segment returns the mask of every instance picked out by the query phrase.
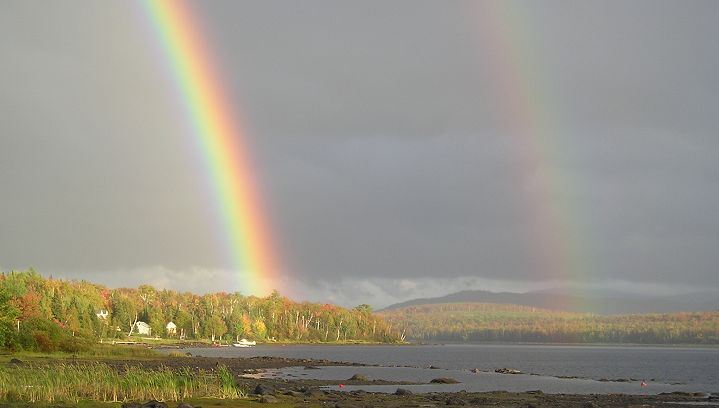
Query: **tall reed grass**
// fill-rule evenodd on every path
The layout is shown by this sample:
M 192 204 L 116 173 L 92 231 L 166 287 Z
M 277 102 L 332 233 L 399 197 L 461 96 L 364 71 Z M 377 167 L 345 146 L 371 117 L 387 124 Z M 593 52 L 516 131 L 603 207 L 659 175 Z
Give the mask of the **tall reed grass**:
M 85 365 L 62 364 L 47 366 L 0 367 L 0 400 L 32 402 L 77 402 L 81 400 L 110 401 L 143 400 L 156 399 L 154 400 L 177 401 L 189 398 L 246 398 L 246 392 L 238 386 L 232 373 L 223 365 L 214 370 L 202 370 L 194 371 L 186 368 L 176 371 L 166 368 L 158 370 L 148 370 L 136 367 L 127 367 L 124 372 L 119 372 L 102 363 L 93 363 Z
M 77 358 L 110 359 L 138 359 L 155 358 L 163 356 L 155 350 L 138 346 L 113 345 L 109 344 L 94 344 L 91 348 L 75 353 L 71 353 L 59 351 L 53 352 L 22 351 L 10 353 L 6 352 L 1 352 L 1 354 L 22 358 L 27 357 L 31 358 L 36 357 L 66 358 L 71 357 Z

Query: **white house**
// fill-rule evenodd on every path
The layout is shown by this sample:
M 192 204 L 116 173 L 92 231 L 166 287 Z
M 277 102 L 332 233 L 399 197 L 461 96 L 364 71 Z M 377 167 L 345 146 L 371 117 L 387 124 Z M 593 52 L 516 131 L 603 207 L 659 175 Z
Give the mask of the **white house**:
M 139 321 L 135 323 L 135 329 L 139 335 L 150 335 L 151 333 L 151 328 L 147 323 L 140 321 Z
M 169 322 L 168 322 L 166 326 L 166 330 L 168 335 L 174 335 L 176 334 L 177 326 L 171 321 Z
M 96 314 L 97 318 L 102 319 L 107 319 L 109 314 L 107 310 L 102 309 L 102 310 L 97 311 Z

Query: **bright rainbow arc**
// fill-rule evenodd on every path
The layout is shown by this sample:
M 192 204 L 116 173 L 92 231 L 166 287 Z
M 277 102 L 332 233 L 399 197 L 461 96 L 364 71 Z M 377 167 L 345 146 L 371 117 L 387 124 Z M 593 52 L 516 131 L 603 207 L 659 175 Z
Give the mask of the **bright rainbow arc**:
M 255 184 L 255 178 L 243 132 L 233 118 L 232 105 L 222 92 L 218 72 L 213 65 L 213 60 L 208 44 L 202 37 L 202 30 L 184 1 L 147 0 L 142 3 L 162 46 L 184 106 L 192 123 L 197 141 L 209 173 L 222 222 L 227 234 L 225 241 L 239 276 L 241 291 L 246 294 L 265 295 L 277 288 L 279 267 L 261 197 Z

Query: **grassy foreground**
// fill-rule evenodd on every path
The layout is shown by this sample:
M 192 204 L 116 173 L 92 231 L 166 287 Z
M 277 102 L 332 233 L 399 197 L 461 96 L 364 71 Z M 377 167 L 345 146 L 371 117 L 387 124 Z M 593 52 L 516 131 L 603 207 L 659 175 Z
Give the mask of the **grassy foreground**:
M 155 359 L 162 358 L 165 356 L 152 349 L 144 347 L 119 346 L 107 344 L 97 344 L 89 349 L 74 353 L 70 353 L 58 351 L 53 352 L 23 351 L 16 352 L 0 351 L 0 363 L 7 363 L 13 358 L 17 358 L 34 362 L 40 362 L 47 359 L 76 361 L 77 360 L 84 360 L 95 361 L 99 359 L 108 360 L 123 359 L 121 360 Z
M 10 403 L 3 403 L 3 408 L 121 408 L 122 402 L 102 402 L 90 400 L 82 400 L 75 403 L 54 403 L 40 402 L 29 404 L 24 402 Z M 210 408 L 230 408 L 267 407 L 269 404 L 261 403 L 255 399 L 235 399 L 193 398 L 182 401 L 195 407 Z M 288 400 L 281 400 L 270 405 L 274 408 L 294 408 L 298 406 L 298 401 Z M 327 406 L 319 402 L 312 402 L 306 403 L 302 402 L 302 408 L 322 408 Z M 178 404 L 168 404 L 172 408 Z
M 232 399 L 246 397 L 246 391 L 237 386 L 233 374 L 224 366 L 220 366 L 213 370 L 192 370 L 186 367 L 178 372 L 168 369 L 148 370 L 137 367 L 127 367 L 124 372 L 118 372 L 106 364 L 98 363 L 89 364 L 63 364 L 39 366 L 18 366 L 0 367 L 0 400 L 11 402 L 69 402 L 76 403 L 82 400 L 104 401 L 149 400 L 179 401 L 191 398 L 201 398 Z

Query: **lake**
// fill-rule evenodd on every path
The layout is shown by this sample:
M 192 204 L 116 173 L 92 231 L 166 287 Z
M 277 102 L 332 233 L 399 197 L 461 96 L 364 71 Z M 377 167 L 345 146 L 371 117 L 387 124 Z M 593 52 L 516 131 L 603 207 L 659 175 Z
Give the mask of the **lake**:
M 327 367 L 320 370 L 286 369 L 268 371 L 266 375 L 305 378 L 330 379 L 345 379 L 355 373 L 362 373 L 371 378 L 424 382 L 436 377 L 454 376 L 463 384 L 450 385 L 414 386 L 417 391 L 487 391 L 496 390 L 521 391 L 539 389 L 545 392 L 582 393 L 597 393 L 620 392 L 638 394 L 678 391 L 719 392 L 719 348 L 619 346 L 519 345 L 462 344 L 458 345 L 410 345 L 400 346 L 382 345 L 360 346 L 300 345 L 262 345 L 250 348 L 191 348 L 186 351 L 198 356 L 221 357 L 240 357 L 269 356 L 334 360 L 380 365 L 384 367 Z M 364 389 L 370 391 L 394 391 L 397 386 L 348 386 L 347 389 Z M 509 375 L 495 374 L 493 370 L 504 367 L 513 368 L 532 375 Z M 635 379 L 629 382 L 603 381 L 619 379 Z M 649 386 L 639 388 L 640 380 L 645 380 Z M 480 375 L 468 371 L 476 368 L 481 371 Z M 431 365 L 442 370 L 427 369 Z M 557 377 L 577 377 L 577 379 L 566 379 Z

